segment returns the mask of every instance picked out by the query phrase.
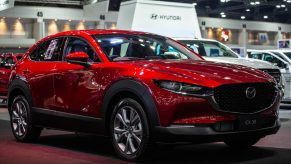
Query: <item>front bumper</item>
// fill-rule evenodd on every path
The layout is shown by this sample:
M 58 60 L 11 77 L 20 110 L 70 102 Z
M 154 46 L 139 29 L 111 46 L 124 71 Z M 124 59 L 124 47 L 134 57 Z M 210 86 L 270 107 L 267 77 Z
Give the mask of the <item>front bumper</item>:
M 210 142 L 217 142 L 222 141 L 227 138 L 239 136 L 240 137 L 249 137 L 251 136 L 264 137 L 267 135 L 275 134 L 280 128 L 281 124 L 279 120 L 280 119 L 276 119 L 273 124 L 273 125 L 266 127 L 253 130 L 248 130 L 242 131 L 244 130 L 224 131 L 225 132 L 220 131 L 216 131 L 214 127 L 212 126 L 198 126 L 184 125 L 180 125 L 165 127 L 155 127 L 154 132 L 156 141 L 169 142 L 193 142 L 197 143 Z

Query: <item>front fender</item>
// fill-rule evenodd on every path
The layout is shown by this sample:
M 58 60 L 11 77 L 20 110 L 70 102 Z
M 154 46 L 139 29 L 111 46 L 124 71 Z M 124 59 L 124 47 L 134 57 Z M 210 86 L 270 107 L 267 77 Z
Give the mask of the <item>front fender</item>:
M 153 127 L 156 126 L 160 126 L 160 122 L 156 105 L 154 100 L 148 88 L 140 82 L 137 81 L 132 79 L 125 79 L 114 83 L 107 91 L 103 99 L 103 102 L 101 106 L 101 114 L 102 118 L 106 118 L 106 114 L 110 111 L 108 111 L 109 104 L 113 97 L 119 93 L 122 92 L 130 92 L 137 96 L 142 102 L 144 106 L 146 112 L 151 126 Z

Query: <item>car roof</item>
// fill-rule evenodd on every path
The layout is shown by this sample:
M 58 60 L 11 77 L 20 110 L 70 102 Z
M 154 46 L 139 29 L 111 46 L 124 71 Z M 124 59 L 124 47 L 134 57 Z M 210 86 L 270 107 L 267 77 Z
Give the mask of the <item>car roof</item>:
M 60 32 L 52 36 L 58 36 L 69 35 L 84 34 L 88 35 L 109 34 L 150 34 L 154 35 L 151 33 L 137 31 L 121 30 L 103 30 L 94 29 L 90 30 L 74 30 L 70 31 Z
M 93 29 L 89 30 L 74 30 L 61 32 L 51 35 L 48 36 L 38 41 L 32 48 L 39 44 L 39 43 L 49 39 L 64 36 L 88 36 L 92 35 L 113 34 L 126 34 L 131 35 L 129 34 L 136 35 L 140 35 L 144 34 L 153 35 L 158 35 L 156 34 L 150 33 L 137 31 L 121 30 L 112 30 L 96 29 Z
M 217 40 L 212 39 L 198 38 L 200 39 L 196 38 L 177 38 L 177 37 L 172 39 L 180 41 L 178 40 L 187 40 L 192 41 L 190 40 L 195 41 L 205 41 L 218 42 Z
M 268 51 L 281 52 L 291 52 L 291 50 L 289 49 L 277 49 L 275 50 L 266 50 Z

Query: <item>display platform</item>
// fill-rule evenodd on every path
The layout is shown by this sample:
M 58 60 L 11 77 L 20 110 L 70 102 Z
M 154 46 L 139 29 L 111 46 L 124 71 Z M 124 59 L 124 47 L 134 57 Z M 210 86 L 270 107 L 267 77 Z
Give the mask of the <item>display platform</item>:
M 68 163 L 104 163 L 108 164 L 113 163 L 128 163 L 117 158 L 112 148 L 108 138 L 88 135 L 78 134 L 66 132 L 50 130 L 45 130 L 37 143 L 27 144 L 17 142 L 12 135 L 8 119 L 7 108 L 0 107 L 0 163 L 20 163 L 24 161 L 31 164 L 38 163 L 46 164 L 47 163 L 61 164 Z M 222 143 L 214 143 L 208 144 L 171 146 L 167 145 L 159 145 L 151 157 L 145 161 L 151 163 L 233 163 L 256 164 L 290 163 L 291 159 L 291 144 L 290 140 L 291 132 L 291 110 L 280 110 L 280 115 L 282 126 L 279 132 L 275 135 L 270 136 L 263 139 L 251 150 L 235 150 L 231 149 Z

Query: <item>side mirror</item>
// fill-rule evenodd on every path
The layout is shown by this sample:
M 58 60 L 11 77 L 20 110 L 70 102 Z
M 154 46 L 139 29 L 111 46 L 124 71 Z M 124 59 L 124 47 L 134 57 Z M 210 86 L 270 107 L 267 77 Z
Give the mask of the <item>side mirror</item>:
M 66 56 L 66 59 L 69 63 L 82 65 L 86 67 L 88 67 L 91 65 L 88 62 L 89 57 L 87 53 L 83 52 L 73 52 L 75 53 L 71 53 Z

